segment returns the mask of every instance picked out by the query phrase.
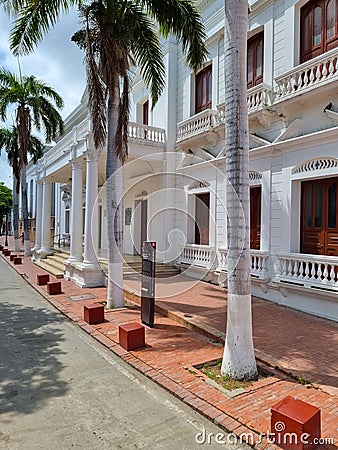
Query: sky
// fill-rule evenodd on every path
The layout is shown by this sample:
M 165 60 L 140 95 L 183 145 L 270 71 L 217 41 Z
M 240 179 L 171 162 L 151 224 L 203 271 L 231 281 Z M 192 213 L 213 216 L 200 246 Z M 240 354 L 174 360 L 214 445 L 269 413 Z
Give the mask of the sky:
M 28 56 L 20 57 L 21 70 L 23 75 L 34 75 L 38 78 L 43 80 L 49 85 L 53 87 L 63 98 L 65 106 L 61 113 L 63 118 L 66 118 L 79 103 L 85 87 L 85 71 L 83 63 L 83 54 L 74 43 L 70 40 L 73 33 L 80 28 L 75 10 L 66 15 L 60 17 L 59 23 L 54 27 L 37 47 L 34 52 Z M 6 15 L 0 8 L 0 66 L 18 74 L 18 60 L 10 53 L 8 40 L 11 27 L 10 19 Z M 7 186 L 12 187 L 11 169 L 9 168 L 5 152 L 2 152 L 0 159 L 0 181 L 3 181 Z M 6 125 L 12 125 L 11 117 L 10 120 Z

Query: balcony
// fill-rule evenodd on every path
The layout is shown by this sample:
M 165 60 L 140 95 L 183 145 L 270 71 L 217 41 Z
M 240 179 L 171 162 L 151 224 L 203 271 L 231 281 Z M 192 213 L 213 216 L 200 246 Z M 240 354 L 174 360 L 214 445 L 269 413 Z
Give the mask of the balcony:
M 275 78 L 275 96 L 274 103 L 278 103 L 291 98 L 328 84 L 336 82 L 338 79 L 338 49 L 336 48 L 309 61 L 300 65 L 278 77 Z
M 216 110 L 210 109 L 201 112 L 178 124 L 177 135 L 177 143 L 184 147 L 185 146 L 203 144 L 204 139 L 206 143 L 215 144 L 217 140 L 217 133 L 222 139 L 224 136 L 224 129 L 220 130 L 220 127 L 225 123 L 225 103 L 218 104 Z M 272 102 L 272 93 L 271 89 L 263 84 L 261 84 L 248 90 L 247 94 L 248 114 L 253 114 L 263 110 L 265 106 L 270 106 Z
M 182 122 L 178 123 L 177 134 L 177 143 L 182 145 L 183 143 L 190 145 L 194 144 L 203 143 L 203 140 L 210 143 L 216 143 L 216 134 L 215 130 L 214 130 L 218 123 L 218 113 L 216 110 L 208 109 L 201 112 Z
M 270 106 L 272 102 L 272 92 L 271 88 L 264 85 L 265 84 L 261 84 L 250 88 L 247 92 L 247 97 L 248 113 L 249 115 L 262 110 L 265 106 Z M 225 115 L 225 103 L 222 103 L 217 106 L 217 118 L 219 123 L 224 123 Z
M 130 143 L 138 143 L 142 145 L 159 146 L 164 148 L 166 140 L 165 135 L 165 130 L 160 128 L 155 127 L 136 123 L 132 122 L 129 122 L 128 127 L 128 137 Z

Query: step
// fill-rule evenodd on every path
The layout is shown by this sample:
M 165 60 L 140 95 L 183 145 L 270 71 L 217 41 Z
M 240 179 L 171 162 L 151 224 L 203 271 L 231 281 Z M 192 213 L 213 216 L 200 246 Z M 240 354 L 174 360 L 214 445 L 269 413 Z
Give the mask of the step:
M 61 258 L 68 259 L 70 255 L 69 251 L 68 253 L 61 250 L 59 250 L 54 248 L 52 249 L 53 251 L 53 255 L 56 256 L 63 257 Z
M 64 262 L 60 262 L 60 261 L 56 259 L 55 260 L 53 256 L 47 256 L 46 261 L 48 264 L 62 271 L 64 271 L 65 267 Z
M 64 265 L 65 261 L 69 258 L 68 257 L 66 258 L 62 256 L 55 254 L 54 255 L 48 256 L 47 255 L 47 259 L 49 259 L 55 261 Z
M 57 278 L 63 278 L 64 274 L 64 271 L 61 270 L 49 264 L 48 264 L 47 260 L 40 260 L 39 262 L 35 262 L 36 265 L 54 276 Z

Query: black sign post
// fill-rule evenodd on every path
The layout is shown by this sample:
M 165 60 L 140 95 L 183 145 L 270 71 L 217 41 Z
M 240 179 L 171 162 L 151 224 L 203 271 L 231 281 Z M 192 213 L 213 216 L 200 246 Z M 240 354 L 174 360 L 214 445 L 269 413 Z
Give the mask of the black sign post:
M 155 272 L 156 250 L 156 242 L 151 242 L 143 241 L 142 244 L 142 275 L 141 298 L 141 320 L 143 324 L 153 327 L 154 323 L 154 314 L 155 292 Z

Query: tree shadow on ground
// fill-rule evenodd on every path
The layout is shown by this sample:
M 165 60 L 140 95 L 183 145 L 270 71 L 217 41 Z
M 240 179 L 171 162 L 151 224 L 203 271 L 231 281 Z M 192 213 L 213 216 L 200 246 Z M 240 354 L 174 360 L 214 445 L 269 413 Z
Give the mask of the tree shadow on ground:
M 48 310 L 40 308 L 23 306 L 15 303 L 1 302 L 0 307 L 0 398 L 0 415 L 4 413 L 20 413 L 29 414 L 40 408 L 54 397 L 63 396 L 67 390 L 67 384 L 60 379 L 59 375 L 64 366 L 58 359 L 65 353 L 60 347 L 60 343 L 65 340 L 60 326 L 62 320 L 58 314 Z

